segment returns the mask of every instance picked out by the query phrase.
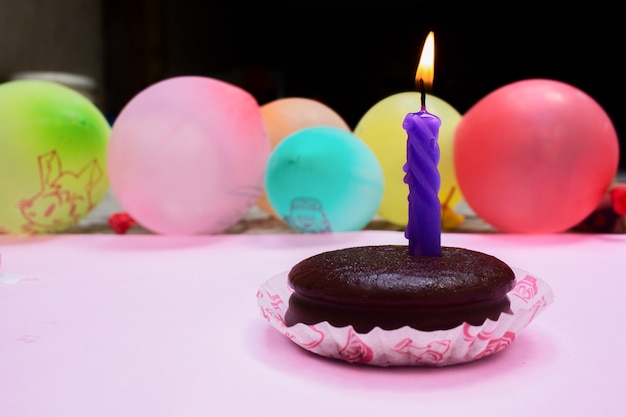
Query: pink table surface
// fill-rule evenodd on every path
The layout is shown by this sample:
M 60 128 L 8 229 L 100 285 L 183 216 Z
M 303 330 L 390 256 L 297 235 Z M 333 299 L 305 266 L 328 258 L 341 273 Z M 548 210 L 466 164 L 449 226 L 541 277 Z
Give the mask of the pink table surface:
M 367 231 L 324 235 L 237 235 L 176 237 L 145 235 L 64 235 L 20 238 L 0 236 L 0 417 L 269 416 L 461 416 L 622 416 L 626 409 L 626 278 L 626 235 L 564 235 L 442 234 L 443 245 L 466 247 L 490 253 L 545 280 L 554 290 L 555 302 L 531 323 L 507 350 L 482 360 L 443 368 L 387 368 L 353 365 L 313 355 L 291 342 L 263 319 L 255 295 L 261 284 L 303 258 L 327 250 L 367 244 L 407 243 L 401 232 Z

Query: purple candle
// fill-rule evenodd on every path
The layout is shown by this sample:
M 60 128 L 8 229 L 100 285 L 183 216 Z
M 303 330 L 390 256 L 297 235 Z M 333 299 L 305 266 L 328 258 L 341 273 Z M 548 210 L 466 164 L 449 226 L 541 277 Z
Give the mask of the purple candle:
M 440 118 L 426 111 L 424 86 L 422 80 L 422 107 L 419 112 L 407 114 L 402 125 L 408 134 L 407 145 L 407 161 L 403 168 L 405 173 L 404 182 L 408 184 L 409 188 L 408 200 L 409 204 L 408 222 L 404 234 L 409 241 L 409 255 L 414 256 L 439 256 L 441 252 L 441 207 L 438 195 L 440 187 L 440 175 L 438 169 L 440 154 L 438 142 L 438 134 L 441 123 Z

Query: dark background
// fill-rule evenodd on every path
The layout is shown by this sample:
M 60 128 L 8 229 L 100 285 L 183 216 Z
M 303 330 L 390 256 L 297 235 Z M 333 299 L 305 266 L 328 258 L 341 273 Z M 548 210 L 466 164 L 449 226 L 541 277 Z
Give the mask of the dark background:
M 501 2 L 487 5 L 483 2 L 417 1 L 348 1 L 224 3 L 201 1 L 146 0 L 131 2 L 109 0 L 103 2 L 105 105 L 105 112 L 113 118 L 133 96 L 154 82 L 177 75 L 206 75 L 236 84 L 252 93 L 261 105 L 277 98 L 297 96 L 317 99 L 334 109 L 353 128 L 364 113 L 378 101 L 394 93 L 415 90 L 414 77 L 418 59 L 427 33 L 434 30 L 436 54 L 433 94 L 445 100 L 462 113 L 490 92 L 511 82 L 531 78 L 549 78 L 569 83 L 590 95 L 605 109 L 614 124 L 621 142 L 621 169 L 626 169 L 624 85 L 624 23 L 618 21 L 620 14 L 614 7 L 605 7 L 601 1 L 587 4 L 582 8 L 549 6 L 548 2 Z

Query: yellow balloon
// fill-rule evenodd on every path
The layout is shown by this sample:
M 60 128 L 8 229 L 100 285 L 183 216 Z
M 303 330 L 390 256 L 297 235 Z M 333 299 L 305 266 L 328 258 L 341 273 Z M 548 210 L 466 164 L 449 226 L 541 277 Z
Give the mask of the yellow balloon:
M 378 158 L 384 174 L 384 189 L 382 201 L 378 212 L 379 216 L 392 223 L 405 226 L 408 222 L 408 186 L 404 182 L 404 174 L 403 167 L 406 162 L 406 147 L 407 133 L 401 126 L 407 113 L 418 112 L 421 108 L 421 94 L 417 92 L 404 92 L 392 95 L 378 102 L 365 113 L 354 129 L 354 134 L 366 143 Z M 438 97 L 426 94 L 426 110 L 440 118 L 442 122 L 439 133 L 440 161 L 438 167 L 441 179 L 439 198 L 442 204 L 450 209 L 461 201 L 462 197 L 457 180 L 453 160 L 453 146 L 454 132 L 462 117 L 460 113 L 449 104 Z
M 351 132 L 349 125 L 345 122 L 343 118 L 330 107 L 316 100 L 298 97 L 287 97 L 278 99 L 260 106 L 260 109 L 266 125 L 272 150 L 285 138 L 291 134 L 302 129 L 315 126 L 328 126 L 342 129 Z M 272 216 L 277 217 L 268 200 L 264 190 L 257 202 L 257 206 L 264 211 Z

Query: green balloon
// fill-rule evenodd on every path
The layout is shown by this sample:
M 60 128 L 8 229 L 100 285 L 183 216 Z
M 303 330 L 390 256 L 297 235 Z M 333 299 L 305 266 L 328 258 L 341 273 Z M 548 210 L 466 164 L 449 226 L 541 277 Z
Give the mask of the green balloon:
M 105 159 L 110 130 L 110 125 L 95 104 L 77 91 L 54 82 L 35 80 L 17 80 L 0 84 L 0 232 L 15 234 L 41 234 L 66 230 L 88 214 L 103 198 L 109 187 Z

